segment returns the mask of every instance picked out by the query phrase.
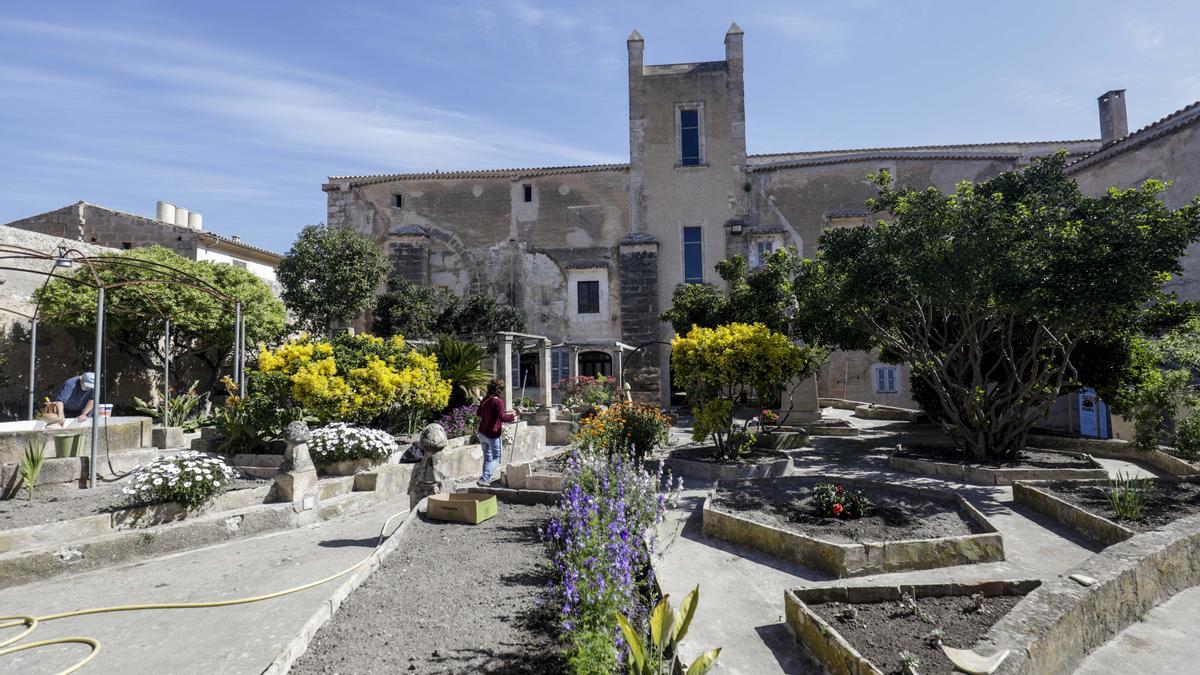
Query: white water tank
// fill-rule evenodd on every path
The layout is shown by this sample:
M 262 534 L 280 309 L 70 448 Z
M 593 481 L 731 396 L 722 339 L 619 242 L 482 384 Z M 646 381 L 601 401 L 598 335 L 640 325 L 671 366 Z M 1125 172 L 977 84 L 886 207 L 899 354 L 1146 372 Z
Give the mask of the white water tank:
M 175 225 L 184 227 L 188 226 L 189 210 L 182 207 L 176 207 L 174 221 Z
M 173 203 L 162 201 L 158 201 L 156 206 L 157 220 L 164 222 L 171 223 L 175 223 L 176 207 Z
M 190 212 L 188 216 L 188 226 L 193 229 L 198 230 L 202 230 L 202 214 L 198 212 Z

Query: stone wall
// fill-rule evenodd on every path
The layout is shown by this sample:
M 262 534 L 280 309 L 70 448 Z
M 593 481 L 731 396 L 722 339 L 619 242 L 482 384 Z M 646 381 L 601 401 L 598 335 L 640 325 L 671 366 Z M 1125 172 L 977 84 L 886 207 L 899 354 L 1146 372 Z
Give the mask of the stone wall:
M 644 233 L 633 233 L 623 238 L 620 247 L 620 314 L 622 329 L 622 341 L 640 350 L 625 361 L 624 378 L 630 385 L 636 399 L 644 401 L 660 401 L 660 365 L 661 352 L 668 351 L 653 343 L 658 340 L 661 329 L 658 301 L 658 243 L 652 236 Z M 667 403 L 670 396 L 662 396 L 663 404 Z

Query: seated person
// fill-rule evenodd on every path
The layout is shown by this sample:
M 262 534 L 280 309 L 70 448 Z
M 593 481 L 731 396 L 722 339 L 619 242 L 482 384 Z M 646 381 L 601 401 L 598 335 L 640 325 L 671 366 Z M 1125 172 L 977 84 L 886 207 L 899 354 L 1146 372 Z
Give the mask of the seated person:
M 60 386 L 53 396 L 51 401 L 47 406 L 47 412 L 52 412 L 58 415 L 64 424 L 67 418 L 74 417 L 76 421 L 82 421 L 88 418 L 93 409 L 93 391 L 95 380 L 95 374 L 91 372 L 86 372 L 80 375 L 69 379 Z

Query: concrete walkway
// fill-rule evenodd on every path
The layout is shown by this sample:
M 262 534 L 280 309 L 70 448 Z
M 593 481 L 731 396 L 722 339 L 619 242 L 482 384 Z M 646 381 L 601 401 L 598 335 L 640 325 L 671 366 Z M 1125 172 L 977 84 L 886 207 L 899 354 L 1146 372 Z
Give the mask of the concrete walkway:
M 670 512 L 660 531 L 662 555 L 657 564 L 663 590 L 678 599 L 700 583 L 702 601 L 681 652 L 687 661 L 716 646 L 724 647 L 715 672 L 755 675 L 774 673 L 817 673 L 822 672 L 793 637 L 784 621 L 784 592 L 791 588 L 830 585 L 872 585 L 920 582 L 1050 578 L 1061 574 L 1097 552 L 1101 547 L 1037 513 L 1013 504 L 1011 487 L 976 486 L 892 471 L 886 466 L 886 454 L 899 443 L 920 442 L 920 438 L 890 431 L 904 427 L 891 422 L 862 420 L 848 416 L 848 411 L 826 410 L 849 420 L 864 433 L 859 437 L 816 437 L 811 447 L 794 453 L 798 473 L 809 474 L 830 473 L 885 482 L 942 487 L 962 495 L 983 512 L 1004 536 L 1005 562 L 852 578 L 839 580 L 758 552 L 703 535 L 701 507 L 710 485 L 689 481 L 677 508 Z M 1118 460 L 1100 460 L 1109 471 L 1152 474 L 1142 467 Z
M 1151 671 L 1164 674 L 1197 672 L 1197 645 L 1200 640 L 1200 587 L 1194 587 L 1178 594 L 1149 612 L 1142 621 L 1129 626 L 1114 639 L 1088 656 L 1076 671 L 1076 675 L 1107 675 L 1113 673 L 1141 673 Z
M 20 613 L 42 615 L 83 608 L 137 603 L 210 601 L 254 596 L 308 583 L 355 564 L 373 551 L 379 529 L 388 516 L 408 508 L 408 495 L 345 519 L 327 521 L 314 526 L 172 555 L 140 563 L 113 567 L 0 591 L 0 614 Z M 101 652 L 83 672 L 131 675 L 146 673 L 260 674 L 336 588 L 337 582 L 264 602 L 220 608 L 126 612 L 65 619 L 41 625 L 29 640 L 66 636 L 87 636 L 101 640 Z M 57 673 L 87 654 L 84 646 L 54 646 L 20 653 L 0 660 L 0 673 Z

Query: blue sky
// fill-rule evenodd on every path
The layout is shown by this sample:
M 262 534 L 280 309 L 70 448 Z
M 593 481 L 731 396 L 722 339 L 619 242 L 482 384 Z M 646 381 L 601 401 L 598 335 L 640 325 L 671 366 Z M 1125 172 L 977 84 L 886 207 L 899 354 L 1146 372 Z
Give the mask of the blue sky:
M 303 224 L 325 220 L 325 198 L 319 187 L 327 175 L 627 161 L 625 39 L 635 27 L 645 36 L 647 64 L 722 59 L 724 30 L 735 19 L 746 32 L 747 133 L 750 152 L 921 144 L 1098 137 L 1095 97 L 1111 88 L 1127 88 L 1130 126 L 1136 129 L 1200 98 L 1199 2 L 1156 2 L 1152 11 L 1130 2 L 889 2 L 882 0 L 827 2 L 544 2 L 517 0 L 478 2 L 145 2 L 110 0 L 0 4 L 0 223 L 81 200 L 150 216 L 159 198 L 205 213 L 206 228 L 284 252 Z

